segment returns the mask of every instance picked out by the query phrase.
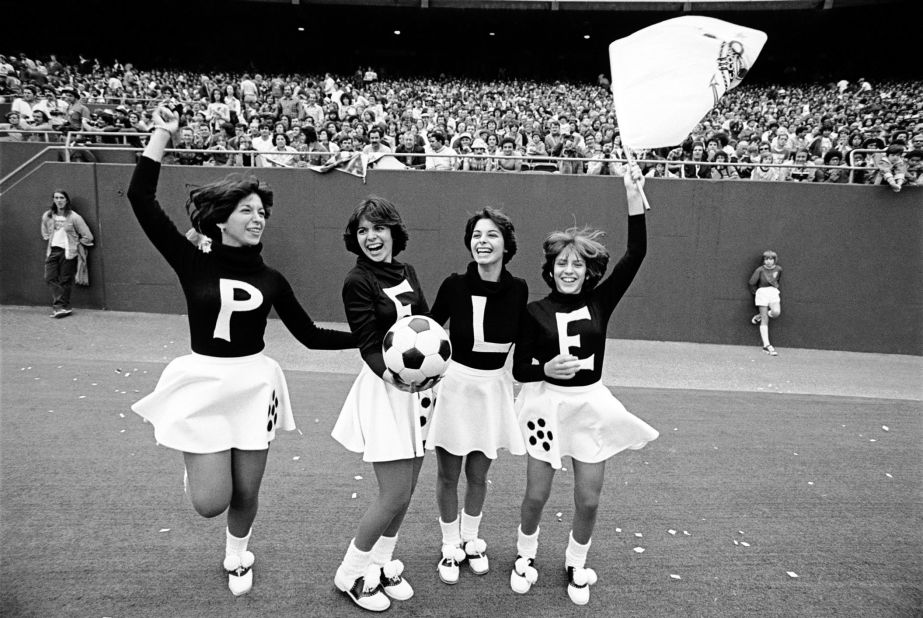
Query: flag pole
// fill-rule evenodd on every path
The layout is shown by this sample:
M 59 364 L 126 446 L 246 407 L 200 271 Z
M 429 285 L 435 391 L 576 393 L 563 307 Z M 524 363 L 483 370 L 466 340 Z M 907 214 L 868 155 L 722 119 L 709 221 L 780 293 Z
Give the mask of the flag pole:
M 640 193 L 644 204 L 645 210 L 650 210 L 650 205 L 642 186 L 635 183 L 638 187 Z M 628 173 L 630 174 L 630 167 L 635 164 L 634 160 L 631 154 L 631 148 L 626 146 L 625 152 L 629 165 L 629 169 Z

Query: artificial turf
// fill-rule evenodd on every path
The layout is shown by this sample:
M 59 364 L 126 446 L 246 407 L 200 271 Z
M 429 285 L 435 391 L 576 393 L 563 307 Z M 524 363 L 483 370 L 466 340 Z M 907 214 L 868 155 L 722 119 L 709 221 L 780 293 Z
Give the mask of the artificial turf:
M 464 568 L 456 586 L 440 584 L 435 570 L 441 544 L 435 500 L 435 457 L 428 455 L 395 553 L 417 593 L 410 601 L 393 603 L 392 615 L 423 616 L 919 616 L 923 610 L 923 549 L 921 525 L 923 423 L 917 401 L 768 393 L 622 388 L 615 391 L 626 407 L 661 431 L 661 437 L 640 451 L 619 454 L 610 462 L 588 564 L 600 573 L 588 606 L 579 609 L 566 598 L 563 559 L 573 509 L 571 471 L 559 471 L 542 522 L 538 556 L 539 582 L 523 597 L 509 590 L 509 569 L 514 558 L 519 505 L 525 485 L 525 459 L 504 453 L 493 466 L 481 531 L 489 546 L 491 573 L 478 578 Z M 92 359 L 25 346 L 3 353 L 0 423 L 2 616 L 365 616 L 332 587 L 333 573 L 376 487 L 371 467 L 335 443 L 329 434 L 354 374 L 286 370 L 300 432 L 282 433 L 273 444 L 250 548 L 257 556 L 254 591 L 237 599 L 228 592 L 223 574 L 224 520 L 196 516 L 182 490 L 182 457 L 154 444 L 152 428 L 129 410 L 130 404 L 152 389 L 165 363 L 130 360 L 131 354 L 116 349 Z

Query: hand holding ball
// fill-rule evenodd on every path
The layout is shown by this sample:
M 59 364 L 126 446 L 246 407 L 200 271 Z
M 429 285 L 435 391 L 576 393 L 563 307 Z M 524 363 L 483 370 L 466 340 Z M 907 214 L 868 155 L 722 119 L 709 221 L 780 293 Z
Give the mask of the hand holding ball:
M 399 379 L 414 390 L 424 390 L 432 387 L 443 377 L 451 357 L 451 344 L 445 330 L 433 320 L 424 316 L 408 316 L 397 321 L 388 331 L 383 339 L 382 350 L 386 367 Z

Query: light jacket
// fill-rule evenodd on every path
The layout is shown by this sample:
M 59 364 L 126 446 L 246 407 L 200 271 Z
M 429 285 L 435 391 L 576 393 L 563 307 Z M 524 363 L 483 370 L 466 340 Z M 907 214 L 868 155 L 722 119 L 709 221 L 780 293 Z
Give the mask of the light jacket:
M 67 246 L 65 250 L 65 259 L 73 259 L 77 257 L 77 245 L 92 246 L 94 239 L 92 233 L 82 217 L 71 209 L 65 216 L 66 220 L 64 227 L 67 240 Z M 54 215 L 50 209 L 43 214 L 41 222 L 41 237 L 47 241 L 46 257 L 51 254 L 52 242 L 55 230 Z

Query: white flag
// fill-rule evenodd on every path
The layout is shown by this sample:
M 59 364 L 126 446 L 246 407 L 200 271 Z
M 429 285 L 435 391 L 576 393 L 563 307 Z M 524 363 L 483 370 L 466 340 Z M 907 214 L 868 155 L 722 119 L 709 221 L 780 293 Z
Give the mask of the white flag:
M 766 33 L 713 18 L 697 16 L 683 16 L 655 24 L 610 44 L 609 51 L 615 109 L 623 145 L 632 148 L 653 148 L 677 145 L 687 138 L 693 128 L 717 103 L 726 91 L 737 86 L 751 68 L 767 39 Z

